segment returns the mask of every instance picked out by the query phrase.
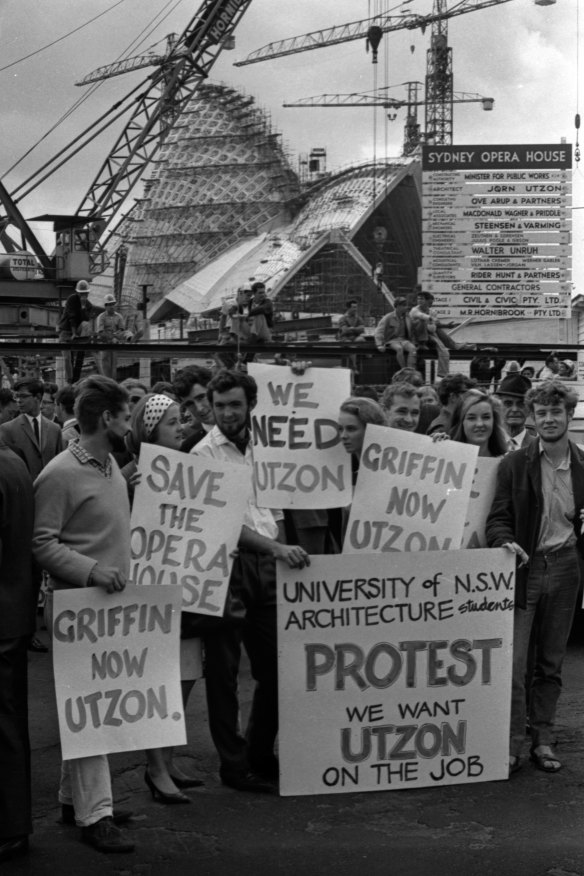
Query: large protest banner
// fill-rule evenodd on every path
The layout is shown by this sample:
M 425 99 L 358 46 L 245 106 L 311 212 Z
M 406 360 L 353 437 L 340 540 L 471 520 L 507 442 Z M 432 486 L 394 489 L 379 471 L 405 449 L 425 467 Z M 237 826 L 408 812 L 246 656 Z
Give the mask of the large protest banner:
M 478 548 L 487 546 L 485 529 L 487 517 L 491 507 L 495 492 L 497 473 L 501 458 L 494 458 L 482 457 L 477 459 L 465 524 L 462 546 L 464 548 Z
M 340 406 L 350 395 L 350 373 L 348 369 L 309 368 L 303 375 L 293 374 L 288 367 L 250 364 L 248 370 L 258 384 L 258 403 L 252 414 L 252 432 L 254 444 L 254 480 L 258 505 L 262 507 L 312 509 L 346 506 L 351 500 L 352 487 L 350 458 L 340 443 L 337 424 Z
M 182 610 L 218 616 L 223 614 L 232 562 L 231 554 L 237 545 L 248 500 L 252 493 L 251 468 L 227 463 L 146 444 L 141 444 L 139 470 L 143 476 L 135 491 L 131 522 L 131 562 L 130 579 L 137 585 L 166 584 L 182 586 Z
M 393 554 L 391 560 L 379 554 L 314 557 L 311 566 L 300 571 L 278 566 L 278 619 L 281 794 L 286 795 L 352 793 L 507 779 L 515 565 L 514 555 L 503 549 Z
M 367 425 L 358 477 L 343 546 L 343 553 L 442 550 L 458 549 L 461 545 L 478 450 L 475 446 L 452 441 L 433 442 L 429 437 L 376 425 Z
M 147 749 L 186 744 L 186 734 L 179 674 L 180 591 L 176 588 L 154 586 L 147 588 L 128 587 L 124 592 L 108 594 L 102 588 L 94 587 L 54 591 L 53 658 L 58 716 L 63 760 L 113 752 Z

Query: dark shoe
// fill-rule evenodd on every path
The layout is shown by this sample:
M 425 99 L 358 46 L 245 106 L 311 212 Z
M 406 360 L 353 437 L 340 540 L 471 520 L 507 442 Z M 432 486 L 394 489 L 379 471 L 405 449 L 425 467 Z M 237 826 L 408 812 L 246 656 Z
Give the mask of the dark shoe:
M 42 653 L 47 653 L 49 649 L 38 637 L 34 636 L 29 640 L 28 646 L 28 650 L 35 652 Z
M 259 793 L 274 793 L 275 788 L 273 783 L 265 780 L 252 771 L 246 773 L 221 775 L 222 784 L 239 791 L 243 791 Z
M 171 779 L 176 786 L 181 789 L 187 789 L 199 787 L 203 787 L 205 783 L 202 779 L 183 777 L 179 777 L 169 773 Z
M 193 801 L 189 797 L 181 792 L 171 793 L 167 793 L 160 790 L 154 783 L 147 769 L 144 776 L 145 782 L 151 793 L 154 800 L 161 803 L 170 805 L 177 804 L 189 804 Z
M 548 773 L 557 773 L 562 768 L 562 764 L 553 753 L 551 750 L 545 753 L 537 752 L 535 747 L 530 750 L 530 758 L 534 763 L 538 769 Z
M 62 813 L 61 824 L 75 826 L 75 815 L 73 805 L 69 804 L 62 804 L 61 809 Z M 112 817 L 113 823 L 119 826 L 126 823 L 133 817 L 133 811 L 121 809 L 113 812 Z
M 126 839 L 123 833 L 114 823 L 112 817 L 105 817 L 90 826 L 81 828 L 81 835 L 82 841 L 92 846 L 99 851 L 106 853 L 128 853 L 134 851 L 135 847 L 134 843 Z
M 8 861 L 14 857 L 28 853 L 29 847 L 29 841 L 28 836 L 20 836 L 7 839 L 0 839 L 0 862 Z
M 280 772 L 278 759 L 273 755 L 268 757 L 257 759 L 250 758 L 249 761 L 252 772 L 254 773 L 262 779 L 269 782 L 276 783 L 279 781 Z

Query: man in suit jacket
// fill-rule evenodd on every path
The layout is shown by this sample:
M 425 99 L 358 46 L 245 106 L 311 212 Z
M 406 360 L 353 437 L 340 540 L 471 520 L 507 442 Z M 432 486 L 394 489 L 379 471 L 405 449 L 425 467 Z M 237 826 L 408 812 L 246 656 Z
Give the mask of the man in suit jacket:
M 545 381 L 526 395 L 526 404 L 533 417 L 538 439 L 528 446 L 510 453 L 502 459 L 498 469 L 496 491 L 486 525 L 488 547 L 504 547 L 516 554 L 518 562 L 515 597 L 509 772 L 518 769 L 526 728 L 526 671 L 529 649 L 534 648 L 535 657 L 530 702 L 531 758 L 539 769 L 549 773 L 556 773 L 563 766 L 553 751 L 555 712 L 561 689 L 561 671 L 578 596 L 579 584 L 578 554 L 584 557 L 584 537 L 581 530 L 584 511 L 584 453 L 568 439 L 568 430 L 578 399 L 577 393 L 557 379 Z
M 531 380 L 517 373 L 513 373 L 506 376 L 497 387 L 496 394 L 502 403 L 503 411 L 503 423 L 509 436 L 509 449 L 514 450 L 527 446 L 538 439 L 526 426 L 528 411 L 525 401 L 526 394 L 531 388 Z
M 60 427 L 40 414 L 44 388 L 43 382 L 35 378 L 24 378 L 17 381 L 14 388 L 20 413 L 16 418 L 0 426 L 0 440 L 11 448 L 25 463 L 33 481 L 49 461 L 63 450 L 63 446 Z

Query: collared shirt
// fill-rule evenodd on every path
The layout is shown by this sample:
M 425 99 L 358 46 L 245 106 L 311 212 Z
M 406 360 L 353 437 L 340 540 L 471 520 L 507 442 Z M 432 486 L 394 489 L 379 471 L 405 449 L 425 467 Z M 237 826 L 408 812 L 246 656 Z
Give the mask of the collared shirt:
M 240 465 L 246 465 L 250 467 L 250 476 L 253 480 L 253 454 L 251 440 L 247 445 L 245 455 L 222 433 L 218 427 L 214 426 L 207 434 L 190 452 L 196 455 L 207 456 L 219 460 Z M 258 507 L 255 500 L 255 493 L 251 493 L 244 517 L 243 524 L 253 531 L 271 539 L 278 539 L 278 527 L 276 519 L 282 517 L 281 512 L 273 512 L 269 509 Z
M 575 513 L 575 508 L 570 465 L 571 460 L 569 447 L 566 456 L 558 465 L 554 465 L 547 455 L 540 440 L 539 446 L 543 499 L 542 517 L 536 553 L 547 553 L 554 552 L 566 547 L 575 546 L 577 540 L 573 524 Z
M 34 426 L 34 421 L 36 420 L 38 425 L 39 443 L 42 439 L 42 434 L 41 417 L 40 413 L 38 416 L 34 417 L 28 414 L 24 414 L 27 418 L 34 434 L 35 431 Z
M 510 451 L 520 449 L 526 436 L 528 433 L 525 427 L 519 434 L 513 437 L 509 436 L 508 441 Z
M 82 464 L 88 464 L 92 466 L 102 473 L 105 478 L 111 479 L 112 475 L 112 459 L 109 454 L 104 464 L 102 463 L 91 454 L 76 440 L 68 445 L 68 449 L 78 460 Z

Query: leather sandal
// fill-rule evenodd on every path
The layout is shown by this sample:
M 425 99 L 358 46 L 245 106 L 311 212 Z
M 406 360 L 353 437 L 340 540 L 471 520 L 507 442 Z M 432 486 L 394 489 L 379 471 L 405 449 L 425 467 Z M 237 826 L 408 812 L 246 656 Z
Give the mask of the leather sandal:
M 530 758 L 538 769 L 548 773 L 557 773 L 562 768 L 562 764 L 551 750 L 548 752 L 537 752 L 535 748 L 530 749 Z

